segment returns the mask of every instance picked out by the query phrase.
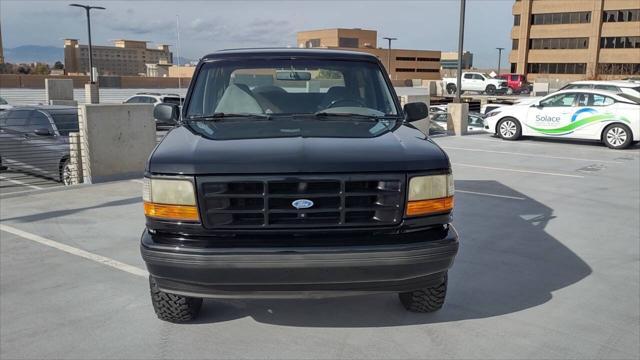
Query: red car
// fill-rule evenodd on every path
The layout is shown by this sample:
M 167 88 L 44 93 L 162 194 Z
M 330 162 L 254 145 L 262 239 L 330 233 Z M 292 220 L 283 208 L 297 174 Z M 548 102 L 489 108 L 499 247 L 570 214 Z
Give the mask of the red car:
M 515 74 L 501 74 L 497 77 L 503 79 L 507 81 L 507 85 L 513 93 L 529 93 L 531 90 L 530 85 L 527 81 L 525 75 Z

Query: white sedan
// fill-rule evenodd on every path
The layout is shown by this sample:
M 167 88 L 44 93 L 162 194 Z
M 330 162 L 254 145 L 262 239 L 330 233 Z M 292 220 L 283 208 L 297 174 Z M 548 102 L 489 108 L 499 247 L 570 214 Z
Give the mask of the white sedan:
M 485 131 L 497 135 L 506 140 L 515 140 L 523 136 L 532 136 L 597 140 L 601 141 L 610 148 L 619 149 L 628 147 L 631 143 L 640 141 L 640 99 L 625 94 L 596 90 L 562 90 L 549 95 L 531 104 L 518 104 L 510 106 L 505 106 L 492 111 L 485 115 L 484 124 Z

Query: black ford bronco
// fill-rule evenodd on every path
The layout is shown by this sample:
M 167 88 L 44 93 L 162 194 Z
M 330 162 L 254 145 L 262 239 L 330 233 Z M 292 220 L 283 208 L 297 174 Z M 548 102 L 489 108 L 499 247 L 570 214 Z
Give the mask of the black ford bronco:
M 141 253 L 149 271 L 152 303 L 158 318 L 173 322 L 189 321 L 197 316 L 204 297 L 315 297 L 397 292 L 401 302 L 409 311 L 430 312 L 441 308 L 445 299 L 448 271 L 458 250 L 458 235 L 450 224 L 454 191 L 449 156 L 411 123 L 428 116 L 425 103 L 408 103 L 403 110 L 378 58 L 365 53 L 317 49 L 223 50 L 206 56 L 198 64 L 183 107 L 162 103 L 155 108 L 155 118 L 177 123 L 152 153 L 146 166 L 143 195 L 146 226 L 141 239 Z

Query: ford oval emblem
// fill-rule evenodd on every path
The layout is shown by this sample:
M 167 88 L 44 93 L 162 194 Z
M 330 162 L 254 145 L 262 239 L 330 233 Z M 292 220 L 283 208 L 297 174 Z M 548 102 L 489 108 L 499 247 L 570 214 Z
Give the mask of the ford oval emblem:
M 292 206 L 299 210 L 302 209 L 306 209 L 311 208 L 314 204 L 314 202 L 310 200 L 306 199 L 299 199 L 292 202 Z

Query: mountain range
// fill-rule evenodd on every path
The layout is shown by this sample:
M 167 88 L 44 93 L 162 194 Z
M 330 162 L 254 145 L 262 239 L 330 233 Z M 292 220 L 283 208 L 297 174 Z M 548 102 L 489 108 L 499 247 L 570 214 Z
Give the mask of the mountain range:
M 39 62 L 53 65 L 57 61 L 64 62 L 64 49 L 61 47 L 33 45 L 24 45 L 12 48 L 3 48 L 6 63 L 26 63 Z M 180 57 L 180 64 L 185 64 L 194 61 L 191 59 Z M 178 58 L 174 57 L 174 61 L 178 62 Z

